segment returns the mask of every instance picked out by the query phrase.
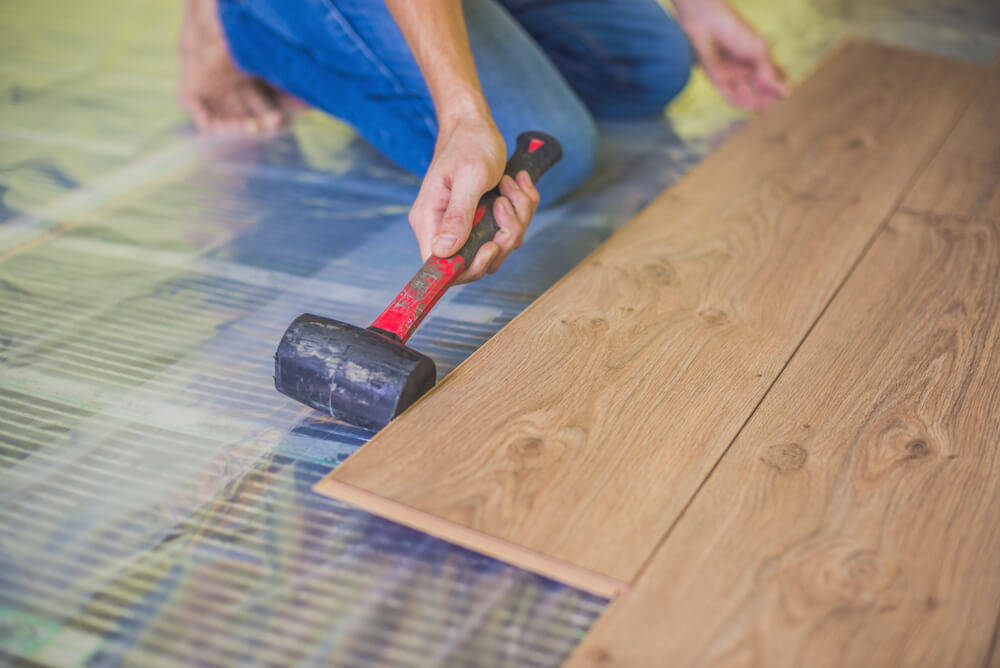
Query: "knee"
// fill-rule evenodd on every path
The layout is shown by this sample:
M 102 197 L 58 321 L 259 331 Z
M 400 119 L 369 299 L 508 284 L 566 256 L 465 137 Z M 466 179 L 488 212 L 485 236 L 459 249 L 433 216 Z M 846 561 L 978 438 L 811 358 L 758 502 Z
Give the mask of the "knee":
M 644 31 L 641 38 L 637 37 L 633 45 L 637 53 L 624 70 L 609 78 L 609 85 L 605 93 L 592 107 L 597 116 L 612 118 L 632 118 L 652 116 L 661 113 L 665 106 L 683 90 L 689 80 L 694 62 L 692 48 L 687 37 L 674 19 L 663 8 L 657 7 L 657 12 Z
M 653 50 L 648 66 L 639 68 L 637 72 L 637 88 L 641 93 L 638 97 L 653 114 L 659 112 L 684 89 L 690 78 L 694 62 L 692 47 L 685 33 L 673 19 L 667 16 L 660 26 L 661 38 L 657 40 L 658 46 L 650 45 Z

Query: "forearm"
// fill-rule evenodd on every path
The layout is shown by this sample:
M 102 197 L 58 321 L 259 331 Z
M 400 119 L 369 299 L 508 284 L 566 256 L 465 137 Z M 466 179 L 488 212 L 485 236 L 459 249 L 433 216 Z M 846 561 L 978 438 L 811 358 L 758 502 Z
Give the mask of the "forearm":
M 475 119 L 492 119 L 476 72 L 460 0 L 386 0 L 386 4 L 405 38 L 423 74 L 431 95 L 440 127 L 445 128 L 461 120 Z

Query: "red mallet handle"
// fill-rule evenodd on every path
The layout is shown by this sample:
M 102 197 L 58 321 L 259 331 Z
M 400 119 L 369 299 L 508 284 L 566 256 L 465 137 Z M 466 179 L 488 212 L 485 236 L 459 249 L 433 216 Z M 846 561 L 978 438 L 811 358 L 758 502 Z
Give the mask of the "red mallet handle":
M 430 310 L 472 261 L 482 245 L 493 239 L 499 228 L 493 216 L 493 203 L 500 194 L 497 186 L 483 195 L 477 206 L 469 238 L 457 253 L 448 258 L 430 257 L 409 282 L 370 327 L 403 343 L 407 341 Z M 562 157 L 562 149 L 558 141 L 547 134 L 531 131 L 518 135 L 516 149 L 506 166 L 505 173 L 514 176 L 526 170 L 534 183 Z

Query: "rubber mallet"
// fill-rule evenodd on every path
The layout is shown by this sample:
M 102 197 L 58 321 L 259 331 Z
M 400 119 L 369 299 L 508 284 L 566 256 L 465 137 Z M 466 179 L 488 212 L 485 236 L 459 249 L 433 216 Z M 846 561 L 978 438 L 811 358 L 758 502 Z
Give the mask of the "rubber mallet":
M 492 239 L 499 228 L 493 216 L 493 205 L 500 192 L 495 188 L 483 195 L 475 210 L 473 227 L 467 241 L 456 254 L 448 258 L 430 257 L 392 302 L 367 329 L 310 314 L 302 314 L 292 322 L 283 335 L 275 355 L 275 386 L 278 391 L 313 408 L 355 425 L 377 430 L 383 427 L 430 389 L 437 380 L 434 361 L 405 344 L 429 311 L 472 261 L 481 246 Z M 526 170 L 534 183 L 562 157 L 562 148 L 553 137 L 539 132 L 525 132 L 518 137 L 516 148 L 506 167 L 505 173 L 513 176 Z

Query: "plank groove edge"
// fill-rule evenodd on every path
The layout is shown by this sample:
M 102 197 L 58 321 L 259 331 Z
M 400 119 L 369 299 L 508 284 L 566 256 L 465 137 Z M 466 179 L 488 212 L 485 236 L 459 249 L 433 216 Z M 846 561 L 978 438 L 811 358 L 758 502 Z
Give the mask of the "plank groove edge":
M 610 599 L 627 592 L 630 588 L 627 583 L 609 577 L 525 548 L 515 544 L 438 517 L 349 484 L 325 477 L 314 485 L 313 491 L 343 501 L 363 510 L 384 517 L 390 517 L 397 523 L 420 530 L 471 550 L 593 594 Z

